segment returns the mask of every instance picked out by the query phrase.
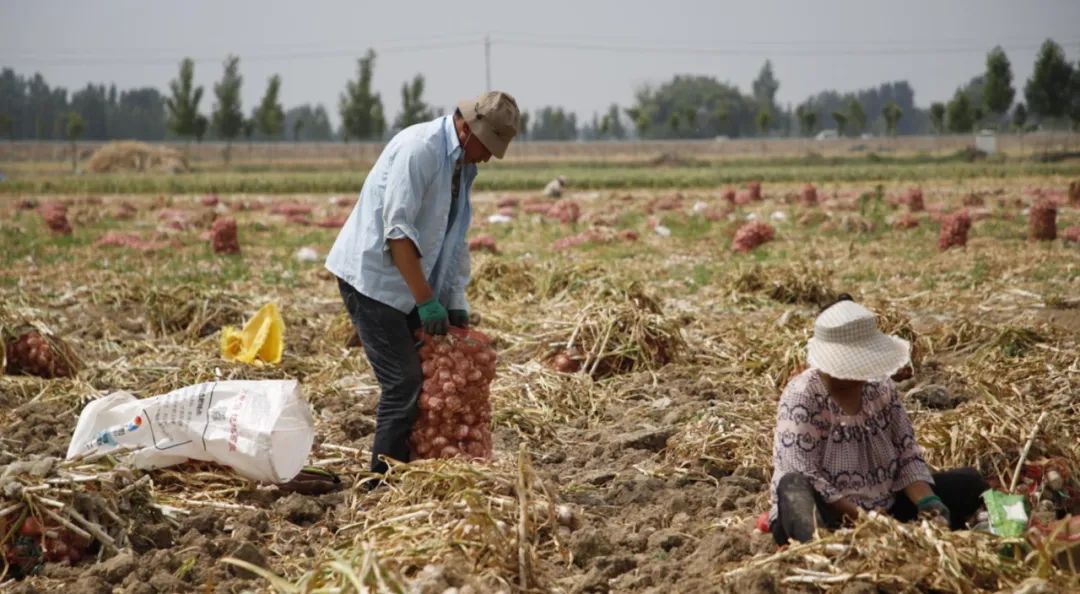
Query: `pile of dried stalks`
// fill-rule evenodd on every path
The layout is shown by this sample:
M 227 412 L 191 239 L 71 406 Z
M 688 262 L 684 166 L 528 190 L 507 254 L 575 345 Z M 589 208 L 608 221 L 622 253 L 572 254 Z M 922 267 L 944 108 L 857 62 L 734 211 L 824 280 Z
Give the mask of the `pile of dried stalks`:
M 421 571 L 429 565 L 442 566 L 450 577 L 457 580 L 469 579 L 481 592 L 504 588 L 516 591 L 541 591 L 552 586 L 559 570 L 549 560 L 561 558 L 569 562 L 568 554 L 558 536 L 557 496 L 534 472 L 523 448 L 515 460 L 501 460 L 487 465 L 451 460 L 429 460 L 393 467 L 385 490 L 371 506 L 368 499 L 356 500 L 354 521 L 337 530 L 337 552 L 302 575 L 293 587 L 259 570 L 282 590 L 306 591 L 315 586 L 332 591 L 356 591 L 403 592 L 409 579 L 422 578 Z
M 146 172 L 175 174 L 189 171 L 189 167 L 185 158 L 178 152 L 163 146 L 155 146 L 135 141 L 121 141 L 108 143 L 95 151 L 87 162 L 88 170 L 95 173 Z

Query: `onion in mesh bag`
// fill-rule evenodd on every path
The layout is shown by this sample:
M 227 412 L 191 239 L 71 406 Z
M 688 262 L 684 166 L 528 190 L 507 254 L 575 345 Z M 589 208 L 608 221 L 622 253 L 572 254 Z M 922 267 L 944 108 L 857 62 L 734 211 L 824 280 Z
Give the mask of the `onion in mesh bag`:
M 431 337 L 420 335 L 423 341 L 419 353 L 425 378 L 418 403 L 419 412 L 409 439 L 413 459 L 464 456 L 472 458 L 486 458 L 491 456 L 490 415 L 490 385 L 495 373 L 496 356 L 488 338 L 479 332 L 454 328 L 447 337 Z

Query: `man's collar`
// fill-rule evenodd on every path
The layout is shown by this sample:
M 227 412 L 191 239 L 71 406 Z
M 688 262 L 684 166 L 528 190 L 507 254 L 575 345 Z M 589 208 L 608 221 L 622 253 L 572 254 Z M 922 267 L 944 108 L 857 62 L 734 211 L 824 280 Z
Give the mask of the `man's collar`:
M 454 115 L 449 115 L 444 117 L 444 130 L 446 137 L 446 145 L 447 155 L 455 158 L 459 156 L 456 152 L 462 150 L 454 121 Z

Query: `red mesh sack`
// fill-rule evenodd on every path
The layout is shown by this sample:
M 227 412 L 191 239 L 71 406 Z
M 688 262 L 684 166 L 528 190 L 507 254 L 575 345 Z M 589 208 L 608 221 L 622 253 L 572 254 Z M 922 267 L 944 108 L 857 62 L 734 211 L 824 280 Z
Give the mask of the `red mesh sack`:
M 486 251 L 493 254 L 498 253 L 498 250 L 495 238 L 491 235 L 487 234 L 481 234 L 471 239 L 468 244 L 470 252 L 479 251 Z
M 761 181 L 753 181 L 748 184 L 747 188 L 750 198 L 754 201 L 761 201 L 763 198 L 761 191 Z
M 1031 208 L 1029 212 L 1028 237 L 1031 240 L 1042 241 L 1051 241 L 1056 239 L 1056 227 L 1057 205 L 1053 201 L 1046 199 L 1039 199 Z
M 816 189 L 812 184 L 805 184 L 802 189 L 799 198 L 799 203 L 805 206 L 815 206 L 818 202 L 818 197 Z
M 916 217 L 909 213 L 904 213 L 896 218 L 893 223 L 893 228 L 898 229 L 911 229 L 919 226 L 919 221 Z
M 737 230 L 733 242 L 733 249 L 738 252 L 746 253 L 767 242 L 773 240 L 775 233 L 773 227 L 765 223 L 757 221 L 753 221 L 744 225 Z
M 1064 242 L 1069 243 L 1080 243 L 1080 226 L 1072 226 L 1065 229 L 1062 234 L 1062 238 Z
M 579 204 L 572 200 L 560 200 L 551 205 L 545 214 L 547 217 L 555 219 L 564 224 L 570 224 L 575 223 L 580 219 L 581 211 Z
M 916 187 L 909 188 L 909 190 L 905 201 L 910 212 L 920 212 L 925 210 L 923 194 L 920 188 Z
M 240 252 L 237 233 L 237 225 L 234 219 L 227 217 L 223 217 L 214 221 L 211 230 L 211 242 L 214 252 L 218 254 L 234 254 Z
M 40 212 L 47 226 L 53 233 L 65 235 L 69 235 L 73 232 L 67 217 L 67 205 L 61 202 L 47 202 L 41 206 Z
M 723 190 L 722 195 L 723 200 L 724 200 L 731 205 L 734 205 L 736 200 L 736 192 L 734 188 L 728 187 Z
M 1076 207 L 1080 207 L 1080 180 L 1076 180 L 1071 182 L 1068 189 L 1068 201 L 1071 206 Z
M 939 236 L 938 246 L 940 250 L 946 250 L 952 247 L 961 247 L 966 246 L 967 236 L 969 230 L 971 226 L 971 218 L 967 210 L 965 209 L 948 215 L 943 219 Z
M 465 457 L 483 459 L 492 456 L 490 385 L 495 376 L 496 354 L 487 336 L 474 330 L 452 328 L 446 337 L 432 337 L 418 333 L 423 342 L 419 350 L 424 379 L 418 404 L 418 414 L 409 438 L 412 459 Z

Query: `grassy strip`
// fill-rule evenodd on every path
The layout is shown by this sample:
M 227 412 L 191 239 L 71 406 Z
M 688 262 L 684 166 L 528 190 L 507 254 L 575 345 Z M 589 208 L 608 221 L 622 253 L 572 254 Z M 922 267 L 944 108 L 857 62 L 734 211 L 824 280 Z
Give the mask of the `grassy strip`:
M 950 162 L 941 164 L 875 163 L 842 167 L 833 165 L 759 164 L 659 167 L 604 167 L 569 165 L 534 168 L 505 165 L 486 166 L 475 184 L 478 191 L 537 190 L 557 175 L 567 175 L 575 189 L 678 188 L 713 187 L 728 184 L 741 184 L 754 180 L 766 182 L 803 182 L 919 181 L 941 179 L 1005 178 L 1020 176 L 1080 176 L 1080 162 L 1045 163 L 1025 162 L 992 163 L 988 162 L 962 163 Z M 162 175 L 117 174 L 70 176 L 32 176 L 8 179 L 0 184 L 0 193 L 10 194 L 91 193 L 117 194 L 140 193 L 304 193 L 354 193 L 362 186 L 366 172 L 347 172 L 274 171 L 270 172 L 223 172 Z

